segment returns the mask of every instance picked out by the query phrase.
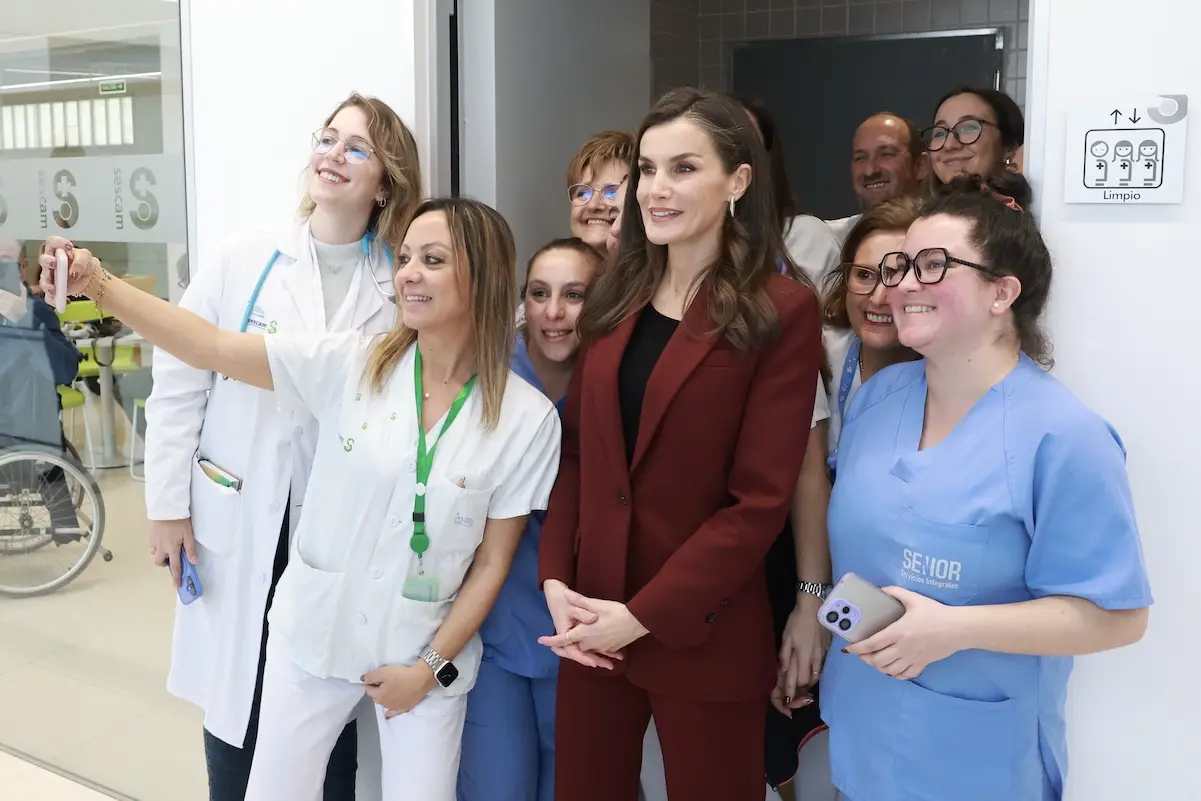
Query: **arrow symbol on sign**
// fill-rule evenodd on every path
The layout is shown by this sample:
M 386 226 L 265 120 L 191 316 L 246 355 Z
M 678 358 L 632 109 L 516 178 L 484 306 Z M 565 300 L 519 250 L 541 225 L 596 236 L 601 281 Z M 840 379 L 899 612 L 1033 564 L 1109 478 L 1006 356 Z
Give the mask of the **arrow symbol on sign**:
M 1137 124 L 1141 119 L 1138 115 L 1137 109 L 1135 109 L 1130 117 L 1128 117 L 1129 121 L 1134 124 Z
M 1112 123 L 1116 125 L 1118 123 L 1118 119 L 1121 115 L 1121 111 L 1115 110 L 1109 113 L 1114 119 Z

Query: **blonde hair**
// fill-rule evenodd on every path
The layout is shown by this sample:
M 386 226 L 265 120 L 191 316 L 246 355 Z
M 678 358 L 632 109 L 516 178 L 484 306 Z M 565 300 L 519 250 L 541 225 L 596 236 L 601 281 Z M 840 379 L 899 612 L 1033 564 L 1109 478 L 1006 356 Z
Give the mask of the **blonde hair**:
M 617 163 L 628 169 L 635 147 L 634 137 L 626 131 L 607 130 L 590 136 L 576 153 L 569 164 L 567 172 L 567 188 L 580 182 L 585 172 L 590 169 L 595 173 L 611 163 Z
M 493 429 L 499 421 L 515 336 L 514 309 L 518 300 L 514 278 L 516 271 L 516 249 L 511 229 L 499 212 L 484 203 L 466 198 L 440 198 L 423 201 L 412 216 L 414 220 L 428 213 L 444 212 L 450 230 L 458 275 L 467 287 L 478 380 L 483 399 L 483 421 L 486 428 Z M 395 328 L 376 342 L 370 355 L 364 375 L 373 392 L 381 392 L 398 364 L 417 339 L 417 332 L 398 321 Z
M 379 157 L 384 167 L 383 182 L 386 200 L 384 206 L 377 205 L 373 208 L 367 228 L 395 252 L 402 244 L 404 234 L 423 196 L 418 147 L 413 134 L 392 108 L 379 99 L 353 92 L 325 119 L 324 126 L 328 127 L 339 112 L 348 107 L 358 108 L 367 117 L 367 126 L 375 156 Z M 306 190 L 299 211 L 304 218 L 310 217 L 317 206 Z

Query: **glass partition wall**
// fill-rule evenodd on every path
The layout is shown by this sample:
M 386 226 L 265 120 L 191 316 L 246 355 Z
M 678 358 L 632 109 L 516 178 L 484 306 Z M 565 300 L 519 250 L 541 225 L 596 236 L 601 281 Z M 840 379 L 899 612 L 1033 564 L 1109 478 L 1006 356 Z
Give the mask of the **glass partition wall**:
M 165 691 L 175 596 L 168 577 L 147 567 L 147 529 L 142 491 L 142 403 L 150 391 L 150 348 L 87 302 L 72 302 L 61 315 L 37 297 L 36 264 L 40 242 L 56 233 L 92 250 L 114 273 L 165 298 L 177 300 L 188 279 L 179 4 L 170 0 L 107 0 L 93 3 L 44 0 L 27 4 L 9 3 L 0 19 L 0 711 L 0 747 L 121 798 L 199 801 L 206 798 L 200 714 Z

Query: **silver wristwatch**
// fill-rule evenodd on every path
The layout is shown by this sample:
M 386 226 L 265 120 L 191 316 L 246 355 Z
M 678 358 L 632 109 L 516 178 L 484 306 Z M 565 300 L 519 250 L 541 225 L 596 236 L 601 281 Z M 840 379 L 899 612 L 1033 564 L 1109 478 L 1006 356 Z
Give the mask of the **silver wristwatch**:
M 458 670 L 452 662 L 444 658 L 428 645 L 420 654 L 420 659 L 431 668 L 437 681 L 443 687 L 448 689 L 458 677 Z
M 797 592 L 810 594 L 815 596 L 822 600 L 826 599 L 827 595 L 832 588 L 832 585 L 825 584 L 817 582 L 809 582 L 797 581 Z

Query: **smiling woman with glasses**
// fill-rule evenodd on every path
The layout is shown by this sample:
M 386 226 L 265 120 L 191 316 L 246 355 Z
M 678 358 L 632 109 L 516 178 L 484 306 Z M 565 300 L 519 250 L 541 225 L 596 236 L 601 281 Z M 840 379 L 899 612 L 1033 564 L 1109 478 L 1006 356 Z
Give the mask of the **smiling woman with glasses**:
M 923 139 L 930 152 L 933 180 L 937 184 L 946 184 L 956 175 L 976 174 L 986 176 L 1001 171 L 1021 172 L 1021 155 L 1024 139 L 1024 120 L 1020 107 L 1005 93 L 992 89 L 960 88 L 945 95 L 936 106 L 933 125 L 923 132 Z
M 918 217 L 920 202 L 914 198 L 904 197 L 883 202 L 869 209 L 849 233 L 843 248 L 840 268 L 828 276 L 824 284 L 823 301 L 824 339 L 833 374 L 828 386 L 831 415 L 828 439 L 829 464 L 834 465 L 842 421 L 855 395 L 864 382 L 889 365 L 916 358 L 917 354 L 900 344 L 881 278 L 881 261 L 904 242 L 905 231 Z
M 983 182 L 979 176 L 957 178 L 927 202 L 902 243 L 882 261 L 881 277 L 901 344 L 921 354 L 921 360 L 886 368 L 858 393 L 845 418 L 828 518 L 833 576 L 853 573 L 895 599 L 904 613 L 885 629 L 856 636 L 854 627 L 829 650 L 822 707 L 828 725 L 833 782 L 849 801 L 918 798 L 934 801 L 1062 801 L 1066 769 L 1065 704 L 1073 657 L 1128 645 L 1143 637 L 1152 600 L 1126 471 L 1124 445 L 1115 431 L 1045 370 L 1051 363 L 1049 343 L 1040 326 L 1052 283 L 1052 258 L 1029 212 L 1030 187 L 1020 175 L 1000 173 Z
M 606 253 L 609 229 L 617 214 L 619 187 L 626 178 L 634 145 L 633 137 L 628 132 L 611 130 L 598 133 L 588 138 L 570 162 L 567 172 L 567 193 L 570 204 L 570 230 L 572 235 L 586 242 L 602 255 Z

